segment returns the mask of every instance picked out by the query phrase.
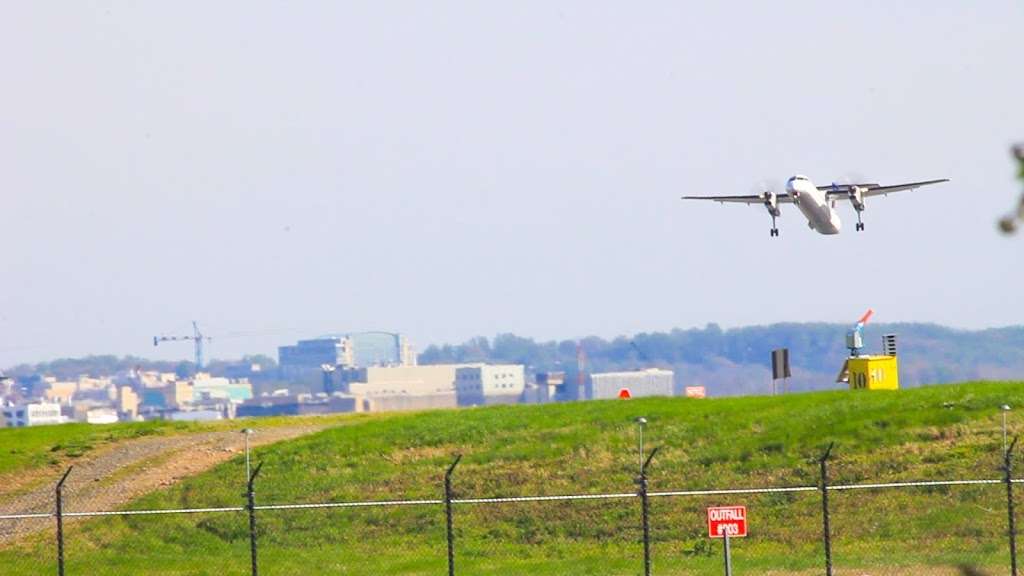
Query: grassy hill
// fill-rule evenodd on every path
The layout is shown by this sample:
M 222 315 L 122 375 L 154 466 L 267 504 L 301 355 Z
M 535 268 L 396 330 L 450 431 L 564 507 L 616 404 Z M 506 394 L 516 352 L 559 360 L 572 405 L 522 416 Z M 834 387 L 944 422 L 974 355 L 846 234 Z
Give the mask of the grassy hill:
M 1001 436 L 998 406 L 1024 406 L 1024 383 L 969 383 L 884 393 L 833 392 L 709 400 L 655 399 L 473 409 L 345 418 L 340 426 L 311 436 L 258 449 L 255 459 L 267 462 L 257 483 L 260 504 L 278 503 L 440 498 L 444 470 L 455 452 L 465 456 L 453 477 L 457 498 L 636 491 L 636 415 L 648 417 L 647 446 L 663 446 L 650 471 L 652 491 L 802 485 L 817 483 L 815 458 L 830 441 L 836 441 L 832 483 L 962 478 L 999 478 Z M 838 574 L 954 574 L 954 565 L 968 562 L 1006 573 L 1005 486 L 977 486 L 833 492 L 834 556 Z M 641 574 L 639 499 L 597 501 L 455 506 L 458 574 Z M 444 515 L 440 505 L 402 507 L 259 512 L 261 571 L 268 574 L 439 574 L 445 567 Z M 721 572 L 718 544 L 704 539 L 704 506 L 716 504 L 746 504 L 751 512 L 751 537 L 735 545 L 736 573 L 821 573 L 820 495 L 813 493 L 652 498 L 655 574 L 715 574 Z M 103 518 L 73 522 L 68 529 L 69 574 L 242 574 L 248 567 L 247 518 L 241 513 Z M 134 502 L 131 508 L 236 506 L 243 503 L 242 464 L 239 459 Z M 0 549 L 3 574 L 33 574 L 52 569 L 52 533 Z M 88 510 L 88 502 L 71 502 L 69 510 Z
M 82 423 L 71 423 L 55 426 L 40 426 L 20 428 L 0 428 L 0 482 L 9 474 L 21 474 L 41 468 L 49 467 L 56 471 L 95 450 L 121 442 L 144 437 L 180 435 L 239 429 L 244 425 L 237 421 L 224 420 L 208 422 L 156 421 L 94 425 Z M 302 423 L 326 423 L 347 421 L 351 418 L 346 415 L 330 415 L 326 416 L 282 417 L 263 418 L 258 420 L 260 428 L 298 425 Z

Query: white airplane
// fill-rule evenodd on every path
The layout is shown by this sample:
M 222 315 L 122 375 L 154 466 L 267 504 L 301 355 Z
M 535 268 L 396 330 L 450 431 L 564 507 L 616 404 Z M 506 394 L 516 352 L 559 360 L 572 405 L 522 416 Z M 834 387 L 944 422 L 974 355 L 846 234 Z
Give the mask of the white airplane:
M 849 200 L 856 211 L 858 220 L 855 230 L 864 231 L 864 225 L 861 218 L 867 198 L 949 181 L 948 179 L 940 179 L 885 186 L 875 183 L 841 184 L 834 183 L 826 186 L 815 186 L 805 175 L 795 175 L 786 182 L 786 194 L 777 194 L 769 189 L 758 195 L 721 196 L 684 196 L 683 199 L 711 200 L 722 203 L 764 204 L 772 219 L 771 237 L 776 237 L 780 234 L 776 226 L 776 218 L 782 215 L 779 206 L 783 203 L 794 203 L 807 219 L 810 228 L 824 235 L 838 234 L 841 230 L 841 220 L 834 208 L 837 200 Z

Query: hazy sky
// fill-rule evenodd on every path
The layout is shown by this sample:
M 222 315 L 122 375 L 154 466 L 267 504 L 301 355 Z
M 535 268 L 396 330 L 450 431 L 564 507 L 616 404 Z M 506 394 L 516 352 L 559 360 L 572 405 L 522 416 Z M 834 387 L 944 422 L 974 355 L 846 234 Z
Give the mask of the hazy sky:
M 718 323 L 729 326 L 787 321 L 853 321 L 870 305 L 877 321 L 928 321 L 971 328 L 1023 323 L 1024 239 L 998 236 L 994 220 L 1010 208 L 1018 191 L 1007 146 L 1024 137 L 1023 4 L 1018 0 L 978 2 L 542 2 L 4 2 L 0 7 L 0 365 L 97 352 L 188 358 L 189 345 L 151 346 L 156 333 L 187 333 L 194 318 L 213 336 L 212 356 L 232 357 L 331 331 L 405 331 L 419 346 L 508 331 L 545 339 L 618 334 Z M 838 237 L 818 236 L 791 205 L 780 221 L 781 238 L 769 239 L 770 220 L 763 208 L 681 202 L 681 194 L 747 194 L 762 180 L 782 181 L 798 171 L 821 183 L 858 174 L 879 182 L 948 177 L 953 183 L 870 201 L 864 233 L 854 233 L 852 208 L 840 207 L 846 230 Z

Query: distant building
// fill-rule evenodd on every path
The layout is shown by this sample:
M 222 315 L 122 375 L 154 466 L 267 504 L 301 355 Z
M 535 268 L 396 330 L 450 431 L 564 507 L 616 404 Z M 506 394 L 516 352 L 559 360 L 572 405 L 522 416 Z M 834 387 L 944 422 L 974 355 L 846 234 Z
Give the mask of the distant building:
M 112 378 L 93 378 L 85 376 L 79 376 L 77 383 L 78 389 L 83 391 L 88 390 L 107 390 L 112 384 Z
M 454 407 L 458 405 L 455 391 L 456 371 L 461 365 L 427 365 L 423 366 L 382 366 L 359 368 L 350 368 L 338 370 L 334 375 L 339 379 L 341 390 L 347 394 L 358 398 L 361 403 L 360 411 L 384 411 Z
M 359 407 L 355 398 L 348 396 L 335 395 L 327 397 L 316 397 L 307 394 L 303 395 L 267 396 L 251 399 L 237 407 L 237 417 L 254 417 L 288 415 L 301 415 L 354 412 Z
M 535 384 L 531 388 L 529 385 L 524 393 L 523 403 L 545 403 L 555 401 L 559 391 L 564 388 L 566 376 L 565 371 L 559 371 L 555 372 L 540 372 L 535 375 Z
M 1 413 L 3 417 L 5 427 L 21 427 L 64 423 L 68 420 L 62 415 L 60 405 L 55 403 L 42 403 L 26 403 L 3 406 Z
M 376 332 L 332 336 L 300 341 L 295 345 L 279 347 L 279 369 L 282 378 L 291 382 L 307 384 L 311 387 L 318 387 L 324 377 L 323 373 L 325 369 L 379 366 L 415 366 L 417 362 L 415 351 L 405 337 L 399 334 Z
M 140 398 L 130 386 L 122 386 L 118 388 L 117 411 L 124 420 L 134 420 L 138 414 L 138 410 L 140 402 Z
M 525 387 L 524 365 L 492 365 L 481 364 L 460 367 L 456 369 L 456 379 L 455 386 L 458 406 L 468 406 L 498 404 L 513 404 L 521 401 Z
M 193 387 L 190 381 L 174 381 L 169 383 L 161 382 L 159 387 L 146 387 L 139 390 L 139 404 L 147 408 L 166 409 L 176 409 L 191 403 L 193 399 Z
M 151 371 L 132 371 L 133 379 L 137 382 L 139 386 L 147 388 L 161 388 L 178 380 L 177 374 Z
M 201 409 L 199 410 L 177 410 L 168 412 L 163 415 L 165 419 L 173 421 L 215 421 L 224 419 L 224 415 L 221 411 L 208 409 Z
M 383 411 L 440 408 L 489 404 L 516 403 L 522 400 L 525 387 L 524 369 L 522 365 L 445 364 L 441 365 L 387 366 L 341 369 L 334 374 L 343 392 L 356 398 L 360 404 L 359 411 Z
M 67 381 L 54 381 L 48 383 L 48 387 L 44 392 L 44 397 L 47 401 L 62 404 L 70 404 L 78 390 L 78 383 Z
M 94 408 L 87 411 L 85 417 L 85 421 L 90 424 L 108 424 L 117 423 L 119 420 L 118 412 L 112 408 Z
M 610 399 L 617 398 L 620 390 L 628 387 L 631 397 L 660 396 L 674 396 L 674 373 L 670 370 L 653 368 L 638 371 L 599 373 L 591 374 L 587 394 L 587 399 Z
M 201 374 L 191 381 L 192 387 L 192 396 L 191 400 L 193 403 L 212 400 L 223 400 L 236 403 L 240 403 L 253 397 L 252 385 L 246 380 L 231 380 L 219 377 L 211 377 L 207 374 Z
M 6 376 L 0 371 L 0 398 L 11 396 L 13 396 L 16 388 L 14 379 Z

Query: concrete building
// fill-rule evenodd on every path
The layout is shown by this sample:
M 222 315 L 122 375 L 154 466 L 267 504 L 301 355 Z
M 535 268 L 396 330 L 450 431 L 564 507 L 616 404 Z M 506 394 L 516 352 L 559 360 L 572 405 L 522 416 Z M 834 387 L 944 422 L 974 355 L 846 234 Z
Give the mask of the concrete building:
M 191 381 L 192 387 L 192 403 L 214 400 L 220 400 L 237 403 L 241 403 L 253 397 L 252 386 L 247 380 L 231 380 L 219 377 L 212 377 L 208 374 L 198 374 L 196 378 Z
M 652 368 L 638 371 L 599 373 L 591 374 L 587 390 L 587 399 L 608 399 L 617 398 L 620 390 L 624 388 L 629 389 L 631 397 L 662 396 L 674 396 L 674 373 L 670 370 Z
M 13 378 L 5 376 L 1 371 L 0 373 L 0 398 L 5 398 L 9 396 L 13 396 L 16 389 L 15 382 Z
M 359 411 L 381 411 L 444 408 L 490 404 L 516 403 L 522 400 L 525 387 L 524 367 L 519 365 L 446 364 L 445 365 L 387 366 L 342 369 L 335 372 L 341 391 L 357 399 Z
M 281 377 L 286 380 L 317 388 L 324 377 L 324 369 L 382 366 L 416 366 L 417 359 L 413 348 L 402 334 L 378 332 L 367 332 L 342 335 L 334 335 L 316 339 L 298 341 L 296 345 L 279 347 L 279 366 Z
M 168 420 L 175 421 L 215 421 L 224 419 L 224 415 L 221 411 L 210 409 L 200 409 L 198 410 L 175 410 L 164 413 L 163 417 Z
M 456 380 L 455 385 L 458 406 L 469 406 L 518 403 L 522 398 L 525 388 L 524 365 L 493 365 L 479 364 L 460 367 L 456 369 Z
M 462 365 L 428 365 L 424 366 L 386 366 L 340 369 L 335 374 L 342 392 L 355 397 L 361 402 L 359 411 L 380 411 L 403 410 L 456 407 L 457 403 L 455 388 L 456 370 Z
M 41 403 L 23 403 L 3 406 L 0 412 L 3 417 L 5 427 L 21 427 L 64 423 L 68 420 L 61 414 L 61 404 L 40 402 Z
M 48 383 L 48 387 L 44 392 L 44 398 L 50 402 L 64 404 L 71 404 L 78 389 L 78 383 L 69 381 L 57 381 L 55 380 Z
M 112 408 L 94 408 L 87 410 L 85 417 L 85 421 L 90 424 L 108 424 L 117 423 L 119 420 L 118 412 Z
M 148 408 L 166 409 L 171 408 L 177 409 L 192 402 L 193 396 L 193 387 L 190 381 L 174 381 L 167 383 L 161 383 L 161 386 L 145 387 L 139 390 L 139 404 Z
M 236 414 L 239 417 L 248 417 L 342 413 L 357 411 L 358 405 L 356 399 L 350 396 L 337 395 L 316 397 L 306 394 L 281 396 L 265 396 L 251 399 L 238 406 Z
M 116 410 L 124 420 L 134 420 L 138 414 L 138 410 L 140 402 L 140 396 L 129 386 L 122 386 L 118 388 L 118 394 Z
M 149 371 L 133 371 L 132 378 L 140 387 L 149 388 L 161 388 L 171 383 L 178 381 L 177 375 L 173 373 Z
M 107 390 L 113 383 L 111 378 L 93 378 L 86 376 L 79 376 L 77 383 L 78 390 L 82 391 L 89 390 Z
M 566 377 L 565 371 L 558 371 L 556 372 L 540 372 L 535 375 L 535 382 L 534 386 L 528 386 L 524 394 L 523 403 L 545 403 L 555 401 L 558 393 L 564 386 Z

